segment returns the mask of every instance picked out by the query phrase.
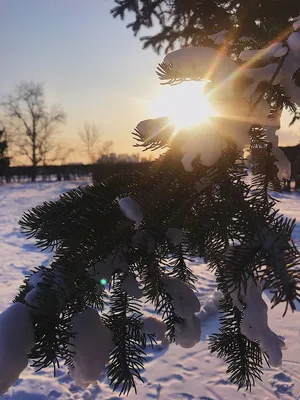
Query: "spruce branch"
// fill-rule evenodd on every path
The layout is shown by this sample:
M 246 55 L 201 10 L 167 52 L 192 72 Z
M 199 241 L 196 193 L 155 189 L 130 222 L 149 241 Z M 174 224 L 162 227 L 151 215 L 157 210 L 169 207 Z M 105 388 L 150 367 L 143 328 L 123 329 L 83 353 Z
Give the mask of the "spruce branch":
M 272 109 L 271 110 L 270 117 L 272 120 L 272 114 L 276 114 L 277 109 L 281 110 L 284 108 L 288 110 L 290 113 L 294 113 L 295 114 L 297 110 L 297 108 L 295 104 L 290 97 L 286 94 L 286 90 L 280 84 L 276 84 L 276 85 L 267 86 L 266 89 L 265 97 L 267 102 L 271 105 Z
M 273 83 L 278 75 L 286 59 L 289 54 L 289 49 L 286 54 L 282 57 L 281 58 L 274 73 L 272 77 L 268 83 L 268 87 L 264 90 L 261 93 L 256 100 L 252 105 L 250 111 L 248 115 L 249 116 L 253 113 L 255 109 L 260 102 L 265 96 L 268 91 L 269 90 L 270 90 L 273 84 Z
M 163 122 L 164 120 L 163 127 L 157 132 L 154 133 L 144 132 L 138 129 L 138 127 L 132 132 L 133 137 L 136 141 L 133 147 L 143 147 L 143 151 L 149 150 L 154 151 L 160 149 L 164 149 L 170 147 L 170 143 L 171 139 L 174 134 L 175 130 L 175 126 L 170 123 L 169 119 L 167 117 L 163 118 Z
M 141 307 L 141 301 L 130 295 L 134 293 L 124 280 L 131 277 L 138 297 L 145 296 L 165 322 L 169 341 L 178 343 L 179 335 L 175 328 L 176 323 L 188 325 L 189 311 L 197 309 L 198 303 L 185 313 L 178 306 L 170 285 L 175 281 L 191 292 L 196 278 L 186 261 L 191 257 L 203 257 L 209 269 L 215 273 L 219 289 L 224 294 L 219 308 L 222 312 L 220 333 L 213 334 L 209 348 L 227 361 L 231 381 L 250 389 L 261 376 L 264 356 L 257 341 L 250 341 L 242 333 L 241 323 L 245 322 L 249 303 L 241 303 L 243 310 L 236 307 L 231 295 L 238 289 L 238 297 L 246 290 L 250 279 L 263 283 L 263 288 L 271 290 L 273 307 L 282 302 L 293 310 L 300 299 L 299 269 L 300 255 L 291 238 L 295 222 L 282 216 L 275 207 L 277 201 L 269 194 L 269 190 L 280 190 L 276 161 L 264 130 L 259 124 L 252 126 L 249 132 L 253 177 L 250 185 L 245 181 L 246 171 L 240 149 L 230 137 L 218 137 L 220 131 L 211 143 L 219 145 L 215 160 L 205 163 L 203 143 L 192 140 L 185 146 L 189 134 L 201 134 L 197 130 L 181 129 L 174 135 L 175 129 L 165 117 L 155 122 L 159 129 L 151 130 L 153 120 L 140 123 L 133 134 L 139 146 L 146 150 L 167 149 L 164 155 L 154 162 L 126 174 L 116 175 L 88 187 L 71 190 L 54 202 L 47 202 L 26 213 L 20 222 L 22 229 L 28 237 L 34 237 L 40 249 L 52 248 L 56 250 L 52 264 L 48 267 L 39 267 L 24 282 L 15 301 L 28 305 L 34 323 L 35 343 L 30 355 L 36 368 L 44 368 L 52 363 L 55 367 L 61 357 L 71 367 L 73 353 L 69 345 L 72 334 L 72 321 L 75 316 L 90 307 L 103 311 L 105 304 L 110 308 L 101 319 L 113 334 L 114 347 L 110 354 L 110 363 L 107 370 L 113 389 L 127 395 L 132 388 L 136 389 L 136 379 L 142 380 L 147 339 L 152 343 L 153 337 L 144 333 Z M 273 84 L 280 71 L 287 56 L 281 58 L 272 79 L 255 89 L 260 94 L 249 110 L 250 116 L 264 97 L 271 108 L 270 118 L 278 117 L 283 107 L 295 112 L 295 105 L 281 86 Z M 200 68 L 205 77 L 204 59 L 198 58 L 199 66 L 193 65 L 187 77 L 171 64 L 160 63 L 157 72 L 160 79 L 176 85 L 186 79 L 200 80 Z M 179 229 L 183 234 L 182 240 L 173 241 L 167 236 L 168 229 Z M 113 294 L 109 297 L 99 277 L 106 266 L 108 270 L 106 282 Z M 131 27 L 137 32 L 144 23 L 140 20 Z M 135 218 L 134 204 L 138 206 L 139 218 Z M 230 85 L 230 96 L 239 96 Z M 234 67 L 233 60 L 227 60 L 229 69 Z M 185 155 L 191 162 L 187 168 L 184 160 Z M 123 256 L 121 262 L 116 255 L 120 252 Z M 241 77 L 240 87 L 247 85 Z M 136 278 L 143 284 L 141 291 Z M 124 16 L 120 8 L 116 15 Z M 225 51 L 231 52 L 229 44 Z M 212 59 L 217 54 L 212 50 Z
M 128 394 L 132 387 L 136 391 L 135 377 L 142 381 L 141 372 L 144 368 L 146 340 L 146 336 L 142 330 L 142 324 L 139 300 L 129 297 L 122 287 L 123 277 L 119 276 L 114 281 L 110 312 L 103 316 L 104 323 L 113 333 L 114 348 L 111 352 L 110 357 L 110 362 L 107 368 L 107 373 L 114 390 L 121 388 L 120 394 Z
M 174 247 L 171 258 L 166 261 L 166 264 L 170 266 L 172 270 L 171 276 L 173 276 L 188 284 L 194 289 L 195 289 L 194 283 L 197 281 L 197 278 L 192 271 L 187 265 L 186 261 L 190 261 L 184 254 L 183 245 L 179 245 Z
M 164 274 L 162 268 L 159 264 L 158 260 L 152 255 L 150 255 L 142 260 L 142 282 L 144 286 L 143 292 L 146 297 L 147 301 L 151 302 L 154 306 L 157 314 L 162 314 L 163 321 L 166 323 L 167 329 L 167 337 L 170 343 L 175 341 L 175 330 L 174 326 L 175 322 L 183 320 L 175 314 L 172 297 L 169 295 L 165 289 L 165 286 L 162 280 Z
M 262 196 L 266 198 L 266 201 L 270 200 L 274 204 L 268 192 L 270 190 L 281 192 L 281 184 L 277 176 L 278 171 L 278 167 L 275 165 L 276 159 L 272 153 L 272 144 L 266 140 L 265 131 L 260 125 L 253 125 L 250 130 L 249 134 L 250 138 L 250 147 L 252 158 L 252 189 L 261 193 Z
M 220 332 L 211 336 L 209 340 L 209 347 L 212 353 L 217 353 L 217 357 L 224 358 L 228 365 L 227 371 L 230 382 L 237 384 L 239 389 L 243 387 L 250 390 L 255 384 L 256 379 L 261 380 L 263 361 L 267 361 L 267 356 L 261 352 L 258 342 L 249 341 L 245 336 L 241 334 L 240 327 L 243 315 L 237 308 L 233 306 L 232 302 L 229 295 L 225 294 L 219 306 L 222 315 L 220 319 L 221 325 Z
M 123 219 L 122 215 L 116 200 L 118 196 L 128 194 L 131 187 L 136 184 L 137 174 L 132 174 L 129 176 L 121 176 L 116 175 L 107 180 L 102 181 L 100 184 L 92 185 L 84 188 L 80 187 L 72 190 L 62 195 L 58 201 L 45 202 L 42 206 L 38 206 L 24 214 L 20 222 L 21 229 L 29 237 L 35 237 L 38 246 L 44 249 L 49 248 L 54 248 L 60 245 L 70 246 L 72 247 L 82 240 L 86 235 L 91 236 L 91 227 L 98 227 L 99 232 L 94 232 L 94 236 L 98 233 L 100 237 L 105 235 L 104 227 L 111 218 L 116 222 Z

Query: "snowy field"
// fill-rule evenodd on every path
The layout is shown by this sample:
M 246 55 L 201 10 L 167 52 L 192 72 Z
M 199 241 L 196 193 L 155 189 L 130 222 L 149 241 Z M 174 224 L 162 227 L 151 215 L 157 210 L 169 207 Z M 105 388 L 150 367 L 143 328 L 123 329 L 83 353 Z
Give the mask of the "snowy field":
M 283 356 L 283 364 L 280 369 L 266 368 L 262 383 L 257 384 L 251 393 L 241 390 L 237 392 L 236 387 L 228 382 L 226 375 L 226 365 L 208 352 L 206 340 L 207 336 L 218 329 L 218 316 L 214 309 L 212 298 L 215 286 L 214 279 L 203 264 L 193 264 L 194 273 L 199 276 L 197 286 L 199 301 L 211 311 L 207 314 L 201 312 L 202 326 L 201 342 L 191 349 L 183 349 L 175 345 L 168 347 L 156 346 L 155 350 L 149 349 L 147 362 L 143 376 L 145 383 L 138 385 L 138 394 L 131 393 L 128 397 L 120 397 L 109 388 L 106 381 L 100 382 L 95 386 L 83 390 L 76 386 L 67 373 L 67 369 L 62 366 L 54 379 L 53 370 L 49 368 L 36 374 L 31 367 L 27 368 L 16 383 L 1 399 L 30 400 L 63 399 L 96 399 L 115 400 L 123 398 L 141 400 L 149 399 L 172 400 L 222 400 L 257 399 L 261 400 L 284 399 L 300 399 L 300 320 L 298 312 L 290 313 L 283 319 L 283 307 L 279 306 L 269 312 L 270 324 L 271 329 L 284 338 L 287 346 Z M 51 253 L 41 252 L 35 248 L 33 243 L 20 234 L 18 222 L 23 212 L 45 200 L 56 199 L 60 193 L 84 183 L 76 182 L 42 183 L 19 185 L 4 185 L 0 187 L 0 312 L 8 306 L 14 297 L 21 282 L 30 269 L 41 264 L 47 265 L 51 260 Z M 300 247 L 300 195 L 295 193 L 281 195 L 281 211 L 290 217 L 297 218 L 298 224 L 293 237 Z

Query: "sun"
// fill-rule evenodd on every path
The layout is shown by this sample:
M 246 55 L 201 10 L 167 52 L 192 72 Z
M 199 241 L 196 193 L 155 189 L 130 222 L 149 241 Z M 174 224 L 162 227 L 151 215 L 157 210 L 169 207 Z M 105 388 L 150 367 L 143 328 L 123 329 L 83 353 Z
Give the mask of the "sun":
M 170 123 L 174 124 L 178 130 L 192 126 L 203 122 L 210 117 L 218 115 L 205 95 L 204 90 L 205 82 L 185 81 L 177 85 L 165 87 L 161 96 L 153 101 L 150 106 L 150 111 L 156 119 L 156 117 L 166 116 L 170 119 Z

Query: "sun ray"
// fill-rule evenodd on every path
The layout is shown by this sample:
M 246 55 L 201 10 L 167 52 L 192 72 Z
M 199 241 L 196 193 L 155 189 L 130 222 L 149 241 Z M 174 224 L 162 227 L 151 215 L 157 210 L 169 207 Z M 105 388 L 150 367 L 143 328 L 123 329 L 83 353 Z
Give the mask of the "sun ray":
M 231 74 L 220 84 L 215 87 L 210 93 L 211 95 L 221 89 L 222 86 L 225 86 L 228 81 L 236 79 L 241 75 L 243 75 L 243 71 L 247 68 L 251 68 L 252 64 L 259 60 L 268 50 L 269 46 L 277 42 L 281 42 L 287 39 L 288 36 L 292 31 L 290 27 L 288 27 L 281 32 L 274 38 L 269 42 L 268 42 L 264 48 L 259 51 L 258 55 L 255 55 L 241 65 Z M 215 61 L 210 68 L 207 74 L 207 77 L 211 76 L 218 63 L 218 56 Z M 225 43 L 223 47 L 227 45 Z M 222 53 L 222 50 L 219 51 Z

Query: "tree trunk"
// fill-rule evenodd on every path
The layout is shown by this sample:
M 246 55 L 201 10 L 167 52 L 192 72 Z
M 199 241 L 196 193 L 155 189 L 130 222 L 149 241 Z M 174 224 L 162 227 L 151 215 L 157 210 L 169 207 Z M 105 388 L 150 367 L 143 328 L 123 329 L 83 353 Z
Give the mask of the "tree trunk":
M 37 166 L 32 166 L 31 178 L 31 182 L 36 182 L 37 168 Z
M 36 182 L 37 168 L 36 148 L 36 139 L 35 126 L 35 122 L 33 119 L 33 132 L 32 149 L 32 167 L 31 180 L 32 182 Z

